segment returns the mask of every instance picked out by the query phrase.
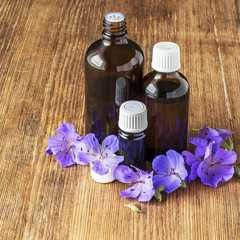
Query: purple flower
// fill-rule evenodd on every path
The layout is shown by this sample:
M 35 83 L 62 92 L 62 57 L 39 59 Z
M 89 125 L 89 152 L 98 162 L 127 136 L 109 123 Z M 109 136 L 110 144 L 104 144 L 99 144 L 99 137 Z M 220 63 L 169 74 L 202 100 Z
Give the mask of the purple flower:
M 188 172 L 188 176 L 185 178 L 185 182 L 187 182 L 194 181 L 197 177 L 197 170 L 200 163 L 203 159 L 204 158 L 197 158 L 196 155 L 195 155 L 188 151 L 184 151 L 183 150 L 182 155 L 185 161 L 185 166 Z
M 228 138 L 228 134 L 232 134 L 234 133 L 230 131 L 225 129 L 215 129 L 217 130 L 205 126 L 199 133 L 198 137 L 193 137 L 189 138 L 189 142 L 194 145 L 196 146 L 195 153 L 197 157 L 204 157 L 206 150 L 209 144 L 210 143 L 214 141 L 214 144 L 212 148 L 214 154 L 220 146 L 222 142 L 226 140 Z
M 153 196 L 155 192 L 155 190 L 153 186 L 153 180 L 152 182 L 153 176 L 153 170 L 150 174 L 144 171 L 133 166 L 136 169 L 137 173 L 136 173 L 130 168 L 124 165 L 120 165 L 115 169 L 114 174 L 115 179 L 116 179 L 121 182 L 126 183 L 135 183 L 133 186 L 126 190 L 120 192 L 120 196 L 125 197 L 135 198 L 138 197 L 138 201 L 141 202 L 146 202 L 150 200 Z
M 234 167 L 233 165 L 237 158 L 237 154 L 233 151 L 229 151 L 219 148 L 217 150 L 213 156 L 213 148 L 214 142 L 209 144 L 207 148 L 206 153 L 204 159 L 199 165 L 197 169 L 197 175 L 200 177 L 203 184 L 211 186 L 215 188 L 217 187 L 218 182 L 225 182 L 232 178 L 232 177 L 234 173 Z
M 78 157 L 79 161 L 85 162 L 87 164 L 91 163 L 92 165 L 92 170 L 98 174 L 100 175 L 104 175 L 108 173 L 110 168 L 118 167 L 116 166 L 125 159 L 123 156 L 118 156 L 114 155 L 119 149 L 119 142 L 117 137 L 113 135 L 111 135 L 107 137 L 103 140 L 101 148 L 99 145 L 99 141 L 98 140 L 93 133 L 90 133 L 85 136 L 84 141 L 85 145 L 87 149 L 87 153 L 82 152 L 78 154 Z
M 72 165 L 76 163 L 84 165 L 86 163 L 81 161 L 77 158 L 79 152 L 86 151 L 86 149 L 85 145 L 83 141 L 84 137 L 82 137 L 77 134 L 76 133 L 74 125 L 73 125 L 69 123 L 62 123 L 56 131 L 57 135 L 50 137 L 48 141 L 48 148 L 46 149 L 46 153 L 52 153 L 57 156 L 56 157 L 56 158 L 60 163 L 63 167 Z
M 158 174 L 153 177 L 154 185 L 154 187 L 157 188 L 160 186 L 165 186 L 165 190 L 168 194 L 169 193 L 180 187 L 182 185 L 182 181 L 186 178 L 188 174 L 186 169 L 184 165 L 184 160 L 182 156 L 180 154 L 173 150 L 168 150 L 165 157 L 165 155 L 160 155 L 154 158 L 153 162 L 152 163 L 153 170 Z

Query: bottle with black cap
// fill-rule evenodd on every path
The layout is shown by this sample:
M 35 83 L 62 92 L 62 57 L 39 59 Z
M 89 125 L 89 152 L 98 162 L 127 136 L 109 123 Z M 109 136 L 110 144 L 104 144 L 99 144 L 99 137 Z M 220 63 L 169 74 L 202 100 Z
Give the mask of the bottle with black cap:
M 117 121 L 117 117 L 115 109 L 115 101 L 117 97 L 116 92 L 116 81 L 122 76 L 126 82 L 124 97 L 126 100 L 137 99 L 140 95 L 140 90 L 142 78 L 143 63 L 144 57 L 141 48 L 133 41 L 127 38 L 126 24 L 125 17 L 121 12 L 112 12 L 105 15 L 103 26 L 102 38 L 91 44 L 86 53 L 85 58 L 85 113 L 86 133 L 93 132 L 100 141 L 109 134 L 117 134 L 117 128 L 113 127 L 112 128 L 113 122 Z

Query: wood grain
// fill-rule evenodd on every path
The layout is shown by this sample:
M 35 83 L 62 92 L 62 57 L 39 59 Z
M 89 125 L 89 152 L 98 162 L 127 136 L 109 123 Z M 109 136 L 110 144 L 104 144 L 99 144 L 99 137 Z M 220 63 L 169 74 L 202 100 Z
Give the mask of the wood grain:
M 150 71 L 152 48 L 157 41 L 177 41 L 181 49 L 182 72 L 188 77 L 191 87 L 191 96 L 189 123 L 189 137 L 197 134 L 191 129 L 200 128 L 206 125 L 216 128 L 227 128 L 234 131 L 234 141 L 235 149 L 240 155 L 240 139 L 239 135 L 240 119 L 240 105 L 239 101 L 240 83 L 240 31 L 240 0 L 204 0 L 200 1 L 182 0 L 169 1 L 165 0 L 117 1 L 72 0 L 67 1 L 41 0 L 1 0 L 0 5 L 0 181 L 0 239 L 91 239 L 95 240 L 110 239 L 210 239 L 235 240 L 240 239 L 240 213 L 239 209 L 240 195 L 240 184 L 236 177 L 225 183 L 221 183 L 217 189 L 204 186 L 199 180 L 189 184 L 186 190 L 177 190 L 171 194 L 164 195 L 164 200 L 160 204 L 155 200 L 140 205 L 144 213 L 136 215 L 123 205 L 134 201 L 121 198 L 118 193 L 127 187 L 117 182 L 104 185 L 91 181 L 89 166 L 74 166 L 63 169 L 53 157 L 45 154 L 48 139 L 62 122 L 70 122 L 74 124 L 79 134 L 84 134 L 84 55 L 87 48 L 93 41 L 101 37 L 102 21 L 105 14 L 111 11 L 122 11 L 126 17 L 129 37 L 141 45 L 145 55 L 145 73 Z

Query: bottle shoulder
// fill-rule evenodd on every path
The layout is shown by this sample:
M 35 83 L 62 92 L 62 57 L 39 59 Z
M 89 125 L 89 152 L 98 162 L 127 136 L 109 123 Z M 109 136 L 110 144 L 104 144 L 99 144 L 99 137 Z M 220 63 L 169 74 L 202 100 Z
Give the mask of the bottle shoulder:
M 137 51 L 141 52 L 142 55 L 144 55 L 144 54 L 141 48 L 137 43 L 132 40 L 128 38 L 127 39 L 128 43 L 133 46 L 134 46 L 134 47 Z
M 100 39 L 91 44 L 87 50 L 85 56 L 85 63 L 90 65 L 96 68 L 104 69 L 108 68 L 113 68 L 113 69 L 117 68 L 120 70 L 126 70 L 130 69 L 135 65 L 142 65 L 144 58 L 142 50 L 134 41 L 125 38 L 121 40 L 115 41 L 103 39 Z
M 145 76 L 143 80 L 143 87 L 145 96 L 149 98 L 167 99 L 174 98 L 182 97 L 183 96 L 189 94 L 189 83 L 187 79 L 183 74 L 179 72 L 167 73 L 161 73 L 154 71 L 152 71 Z

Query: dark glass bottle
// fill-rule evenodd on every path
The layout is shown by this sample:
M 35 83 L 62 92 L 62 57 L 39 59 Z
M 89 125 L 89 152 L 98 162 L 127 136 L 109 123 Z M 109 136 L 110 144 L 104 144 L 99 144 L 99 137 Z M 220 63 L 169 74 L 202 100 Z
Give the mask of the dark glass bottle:
M 180 67 L 180 53 L 179 46 L 176 44 L 168 42 L 162 42 L 154 45 L 153 54 L 152 66 L 154 70 L 145 76 L 143 80 L 143 86 L 145 98 L 145 104 L 147 105 L 148 115 L 147 144 L 146 153 L 147 161 L 152 161 L 154 157 L 160 154 L 165 154 L 167 150 L 174 149 L 180 153 L 187 148 L 188 115 L 189 105 L 189 84 L 185 76 L 177 71 Z
M 119 123 L 118 121 L 119 129 L 118 135 L 119 141 L 119 154 L 124 156 L 124 160 L 123 164 L 130 166 L 131 165 L 143 169 L 145 168 L 145 153 L 146 133 L 146 129 L 148 124 L 147 121 L 147 111 L 146 106 L 142 103 L 138 101 L 127 101 L 122 104 L 120 108 L 119 115 Z
M 126 83 L 125 96 L 126 100 L 139 98 L 140 92 L 140 87 L 142 83 L 143 53 L 140 47 L 136 43 L 131 40 L 127 39 L 126 22 L 123 14 L 119 13 L 107 13 L 102 24 L 104 28 L 102 34 L 103 38 L 93 43 L 88 49 L 85 56 L 85 103 L 86 119 L 85 123 L 86 129 L 86 133 L 91 132 L 95 133 L 96 137 L 100 140 L 108 135 L 113 134 L 117 135 L 117 129 L 116 125 L 117 119 L 115 99 L 116 87 L 116 82 L 119 77 L 124 77 Z
M 128 133 L 121 130 L 120 129 L 118 133 L 119 143 L 119 154 L 123 156 L 124 156 L 124 160 L 123 164 L 129 166 L 133 165 L 141 169 L 145 169 L 146 164 L 145 157 L 146 135 L 146 131 L 145 131 L 138 133 Z

